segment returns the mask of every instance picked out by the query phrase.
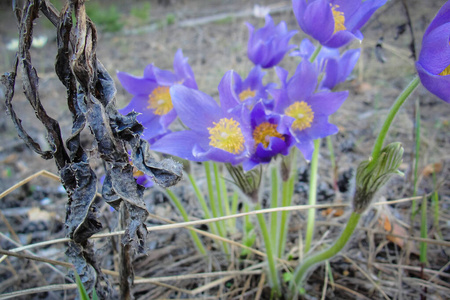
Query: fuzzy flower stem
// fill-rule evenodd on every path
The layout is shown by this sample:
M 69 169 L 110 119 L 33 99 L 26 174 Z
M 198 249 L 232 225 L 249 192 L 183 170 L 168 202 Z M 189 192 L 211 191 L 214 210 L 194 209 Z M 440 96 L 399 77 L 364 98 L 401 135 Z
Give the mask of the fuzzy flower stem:
M 315 205 L 316 202 L 317 186 L 318 157 L 320 144 L 320 140 L 314 140 L 314 150 L 310 166 L 310 172 L 308 205 Z M 305 246 L 304 253 L 308 252 L 310 248 L 314 230 L 315 216 L 315 209 L 308 209 L 308 217 L 307 222 L 305 242 Z M 322 49 L 322 47 L 320 44 L 315 50 L 311 56 L 309 60 L 312 64 Z
M 284 255 L 287 236 L 288 231 L 289 213 L 288 211 L 281 211 L 281 220 L 280 239 L 278 252 L 280 259 Z M 292 199 L 294 187 L 294 182 L 296 177 L 295 174 L 292 174 L 287 182 L 283 182 L 283 190 L 287 190 L 283 194 L 284 198 L 282 199 L 282 203 L 283 207 L 289 207 L 292 203 Z
M 310 256 L 304 260 L 300 267 L 294 272 L 293 279 L 290 284 L 289 288 L 292 296 L 291 299 L 295 299 L 295 295 L 300 287 L 301 287 L 301 283 L 307 272 L 312 265 L 316 264 L 329 259 L 341 251 L 348 241 L 352 235 L 359 221 L 361 214 L 353 212 L 350 217 L 343 231 L 340 236 L 331 247 L 326 250 L 315 255 Z
M 204 164 L 207 181 L 209 198 L 210 203 L 213 216 L 214 217 L 219 217 L 219 213 L 218 206 L 214 192 L 213 183 L 212 185 L 211 171 L 210 162 L 205 162 Z M 217 222 L 217 230 L 219 234 L 221 237 L 225 237 L 224 229 L 224 225 L 223 222 Z M 229 253 L 228 249 L 228 245 L 224 242 L 222 242 L 224 252 L 227 254 Z
M 398 97 L 392 106 L 382 127 L 381 130 L 376 139 L 372 153 L 372 164 L 376 163 L 383 145 L 386 136 L 393 120 L 401 107 L 406 100 L 417 87 L 419 85 L 420 81 L 418 76 L 416 76 Z
M 308 201 L 308 205 L 316 205 L 317 185 L 318 158 L 320 144 L 320 140 L 314 140 L 314 150 L 311 162 L 310 169 L 309 195 Z M 307 253 L 310 249 L 314 231 L 315 217 L 315 209 L 311 207 L 308 211 L 307 227 L 305 241 L 305 246 L 304 253 Z
M 271 168 L 271 208 L 275 208 L 279 206 L 278 199 L 279 195 L 278 194 L 278 171 L 276 167 Z M 270 221 L 271 230 L 270 235 L 272 239 L 272 245 L 276 245 L 275 246 L 276 249 L 278 235 L 277 231 L 279 227 L 279 222 L 278 213 L 272 213 L 270 219 L 271 223 Z M 276 253 L 276 257 L 280 257 L 280 253 Z
M 273 291 L 277 296 L 281 296 L 279 277 L 277 272 L 276 265 L 275 257 L 273 249 L 274 248 L 271 244 L 271 239 L 266 225 L 266 221 L 263 214 L 257 214 L 257 217 L 265 245 L 269 270 L 269 275 L 271 287 Z M 255 207 L 255 210 L 260 210 L 262 205 L 258 202 Z
M 320 46 L 317 46 L 315 50 L 309 59 L 310 62 L 313 63 L 320 52 L 322 48 L 322 45 L 318 45 Z

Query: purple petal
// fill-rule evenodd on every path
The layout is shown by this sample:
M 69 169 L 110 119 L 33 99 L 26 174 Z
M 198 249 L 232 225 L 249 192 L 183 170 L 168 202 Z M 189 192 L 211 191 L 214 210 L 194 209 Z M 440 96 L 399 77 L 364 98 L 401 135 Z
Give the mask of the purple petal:
M 276 66 L 275 69 L 277 75 L 281 83 L 281 87 L 283 87 L 283 88 L 287 86 L 287 83 L 288 71 L 282 68 L 283 67 Z
M 416 62 L 416 67 L 421 81 L 424 87 L 429 91 L 441 99 L 450 104 L 450 92 L 449 88 L 450 84 L 450 75 L 445 76 L 437 75 L 431 73 L 426 70 L 420 63 L 421 62 Z
M 303 15 L 303 22 L 304 26 L 303 30 L 321 43 L 325 42 L 330 38 L 333 33 L 335 24 L 331 8 L 328 1 L 324 0 L 318 0 L 309 3 Z
M 289 98 L 292 102 L 296 101 L 300 101 L 305 99 L 311 95 L 315 91 L 317 84 L 318 78 L 317 70 L 314 65 L 305 60 L 303 60 L 298 66 L 294 75 L 289 81 L 287 88 L 287 91 Z
M 362 27 L 369 19 L 376 10 L 385 4 L 387 0 L 372 0 L 370 1 L 362 1 L 360 8 L 345 20 L 345 25 L 348 30 L 353 32 L 362 28 Z
M 330 90 L 332 89 L 338 84 L 339 66 L 337 59 L 331 58 L 326 60 L 326 66 L 325 75 L 320 85 L 322 87 L 326 88 Z
M 233 82 L 233 76 L 234 78 L 237 74 L 232 71 L 227 71 L 229 72 L 226 72 L 219 84 L 218 88 L 220 97 L 220 103 L 222 110 L 227 111 L 229 111 L 233 109 L 242 103 L 240 101 L 234 90 Z
M 205 146 L 206 141 L 205 137 L 193 131 L 188 130 L 186 131 L 180 131 L 171 133 L 166 135 L 151 145 L 151 149 L 154 151 L 160 152 L 176 156 L 187 160 L 194 161 L 205 161 L 207 158 L 201 158 L 193 156 L 193 150 L 196 144 L 200 144 Z
M 338 48 L 343 46 L 347 44 L 357 37 L 356 35 L 349 31 L 343 30 L 335 33 L 330 39 L 323 43 L 322 44 L 327 47 L 334 48 Z
M 255 90 L 262 87 L 262 80 L 266 72 L 263 72 L 261 67 L 260 66 L 256 66 L 252 68 L 247 77 L 244 81 L 243 84 L 243 89 L 250 88 L 254 90 Z
M 261 163 L 255 161 L 250 158 L 242 162 L 242 165 L 244 172 L 247 172 L 251 170 L 255 167 Z
M 238 155 L 225 151 L 221 149 L 209 146 L 205 150 L 197 145 L 193 150 L 193 154 L 197 159 L 201 159 L 202 161 L 207 160 L 226 163 L 230 163 L 234 165 L 239 163 L 245 160 L 248 153 L 244 151 L 244 152 Z
M 172 102 L 177 113 L 182 122 L 192 130 L 207 132 L 207 128 L 212 126 L 213 122 L 218 122 L 221 117 L 222 117 L 223 113 L 220 107 L 212 97 L 200 91 L 188 88 L 182 85 L 175 85 L 170 88 L 170 93 L 172 98 Z
M 128 105 L 123 108 L 119 110 L 119 112 L 125 115 L 134 110 L 135 111 L 140 113 L 141 114 L 150 115 L 154 115 L 153 113 L 153 109 L 149 108 L 148 107 L 148 95 L 140 95 L 138 96 L 134 96 L 131 100 Z
M 450 22 L 450 3 L 448 0 L 440 9 L 428 27 L 424 35 L 425 36 L 438 27 L 447 23 Z
M 345 81 L 347 78 L 351 73 L 355 66 L 360 56 L 361 50 L 362 49 L 352 49 L 345 52 L 339 62 L 339 68 L 340 68 L 338 81 L 341 82 Z
M 306 135 L 310 138 L 309 139 L 313 140 L 326 137 L 337 133 L 339 128 L 335 125 L 328 122 L 328 116 L 315 116 L 310 128 L 303 130 L 302 135 Z
M 164 86 L 171 86 L 176 83 L 177 83 L 177 79 L 174 73 L 170 71 L 166 70 L 162 70 L 156 67 L 154 67 L 153 70 L 156 79 L 159 85 Z
M 175 55 L 173 66 L 177 79 L 177 81 L 182 81 L 183 85 L 184 85 L 190 88 L 197 89 L 198 89 L 192 69 L 188 63 L 188 58 L 184 57 L 181 49 L 178 49 L 178 50 Z
M 348 91 L 342 91 L 338 92 L 320 92 L 315 94 L 310 97 L 307 101 L 315 115 L 319 114 L 328 116 L 336 112 L 346 99 L 348 96 Z
M 299 25 L 302 30 L 305 31 L 304 16 L 306 9 L 308 4 L 307 4 L 306 0 L 292 0 L 293 11 Z
M 157 81 L 156 80 L 154 72 L 154 67 L 155 67 L 153 63 L 148 65 L 144 68 L 144 78 L 153 80 Z
M 117 76 L 121 84 L 125 90 L 129 93 L 133 95 L 149 95 L 158 85 L 156 81 L 149 79 L 140 77 L 136 77 L 127 73 L 118 71 Z
M 143 138 L 147 140 L 150 140 L 154 138 L 167 132 L 167 127 L 163 127 L 163 126 L 160 121 L 160 117 L 153 115 L 153 118 L 148 118 L 141 120 L 138 119 L 144 127 L 145 129 L 143 133 Z
M 450 63 L 450 46 L 449 42 L 450 24 L 450 19 L 447 24 L 440 26 L 436 28 L 427 35 L 424 36 L 422 43 L 422 48 L 419 57 L 419 61 L 422 66 L 427 69 L 430 73 L 434 74 L 438 74 L 442 72 Z
M 343 12 L 344 16 L 346 19 L 353 15 L 361 6 L 361 0 L 332 0 L 330 1 L 332 5 L 336 5 L 339 7 L 339 11 Z
M 309 161 L 311 160 L 314 149 L 314 145 L 313 141 L 309 139 L 306 139 L 301 142 L 302 143 L 297 143 L 296 146 L 302 153 L 304 157 L 307 161 Z

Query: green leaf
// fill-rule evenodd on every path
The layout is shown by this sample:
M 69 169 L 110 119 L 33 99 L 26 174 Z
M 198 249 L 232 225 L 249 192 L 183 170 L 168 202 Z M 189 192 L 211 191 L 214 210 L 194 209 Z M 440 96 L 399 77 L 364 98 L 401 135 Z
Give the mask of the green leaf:
M 89 296 L 77 272 L 75 270 L 76 285 L 77 283 L 79 294 L 80 292 L 80 299 L 85 300 L 90 300 L 89 297 Z

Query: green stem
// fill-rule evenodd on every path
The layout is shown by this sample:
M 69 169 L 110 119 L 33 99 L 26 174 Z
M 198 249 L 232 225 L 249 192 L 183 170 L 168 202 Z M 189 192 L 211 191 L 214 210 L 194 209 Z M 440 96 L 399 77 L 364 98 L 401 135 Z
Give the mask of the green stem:
M 333 187 L 336 191 L 338 188 L 337 189 L 338 174 L 336 164 L 336 160 L 332 141 L 331 136 L 327 136 L 326 138 L 327 146 L 329 152 L 331 165 L 333 176 Z
M 415 154 L 414 173 L 413 196 L 414 198 L 417 194 L 418 174 L 418 169 L 420 150 L 420 131 L 421 127 L 420 118 L 420 108 L 419 101 L 417 98 L 415 105 L 415 142 L 416 140 L 415 147 Z M 411 210 L 411 218 L 413 221 L 417 213 L 417 202 L 415 199 L 412 201 Z
M 239 195 L 237 191 L 234 191 L 232 198 L 231 211 L 231 215 L 233 215 L 237 213 L 237 211 L 239 203 Z M 236 228 L 236 218 L 234 218 L 230 220 L 232 220 L 233 228 Z
M 182 216 L 185 222 L 189 222 L 190 221 L 188 215 L 183 206 L 178 198 L 171 190 L 167 189 L 166 192 L 172 200 Z M 190 231 L 191 236 L 197 248 L 202 255 L 207 255 L 206 249 L 204 247 L 199 237 L 196 232 L 192 231 Z
M 353 212 L 350 217 L 343 231 L 340 236 L 331 247 L 324 251 L 310 256 L 306 258 L 303 262 L 296 270 L 293 276 L 293 279 L 290 283 L 289 289 L 292 295 L 295 295 L 299 289 L 308 269 L 315 264 L 319 263 L 323 261 L 331 258 L 342 250 L 352 235 L 359 221 L 361 214 Z
M 322 48 L 322 45 L 318 45 L 320 46 L 317 46 L 315 50 L 311 56 L 309 60 L 310 63 L 311 61 L 311 63 L 315 61 L 316 58 L 320 52 Z
M 439 237 L 442 239 L 443 237 L 439 227 L 439 198 L 436 175 L 436 170 L 434 170 L 432 174 L 434 190 L 432 197 L 432 201 L 434 209 L 434 216 L 433 221 L 434 227 Z
M 278 206 L 278 178 L 277 169 L 276 167 L 272 167 L 271 172 L 271 208 L 277 208 Z M 275 213 L 271 213 L 270 218 L 271 223 L 270 224 L 270 235 L 272 240 L 272 244 L 276 249 L 277 241 L 277 234 L 279 225 L 278 222 L 278 212 L 273 212 Z M 281 257 L 279 252 L 274 254 L 278 257 Z
M 210 204 L 213 216 L 216 217 L 214 218 L 219 217 L 218 209 L 218 205 L 216 199 L 212 182 L 211 173 L 210 163 L 209 162 L 205 162 L 204 164 L 207 181 Z M 217 231 L 221 237 L 225 237 L 223 226 L 224 226 L 223 221 L 218 221 L 217 223 L 216 221 Z M 228 245 L 224 242 L 222 242 L 223 250 L 225 254 L 229 254 L 228 247 Z
M 210 219 L 211 217 L 211 213 L 206 203 L 205 199 L 203 195 L 200 191 L 192 174 L 191 175 L 189 172 L 188 177 L 194 190 L 198 200 L 202 208 L 205 215 L 205 218 Z
M 222 187 L 220 181 L 220 176 L 218 168 L 218 165 L 215 163 L 213 163 L 213 167 L 215 182 L 216 191 L 217 197 L 218 211 L 220 214 L 220 216 L 225 216 L 224 207 L 222 199 Z
M 223 203 L 225 211 L 225 215 L 228 216 L 232 215 L 231 214 L 231 210 L 229 198 L 226 186 L 225 181 L 222 177 L 219 177 L 219 179 L 222 195 L 223 199 Z M 235 229 L 233 221 L 235 221 L 235 219 L 229 219 L 225 222 L 227 222 L 227 226 L 228 230 L 231 234 L 235 233 Z
M 290 215 L 288 211 L 282 211 L 281 214 L 280 230 L 279 235 L 278 252 L 278 256 L 281 258 L 284 254 L 287 236 L 288 230 L 289 229 L 288 224 Z M 292 174 L 287 182 L 283 182 L 283 190 L 282 207 L 286 207 L 291 205 L 293 193 L 295 177 L 295 174 Z
M 198 200 L 203 210 L 206 219 L 210 219 L 211 218 L 211 214 L 210 210 L 207 205 L 204 197 L 197 185 L 195 180 L 192 174 L 188 173 L 188 177 L 194 190 Z M 210 224 L 210 229 L 213 234 L 218 235 L 217 226 L 216 224 Z
M 427 231 L 427 202 L 426 197 L 423 197 L 421 209 L 421 238 L 426 239 L 428 234 Z M 427 243 L 425 242 L 420 242 L 420 262 L 424 264 L 428 263 L 427 262 Z
M 378 157 L 383 146 L 384 141 L 389 129 L 392 122 L 401 107 L 406 100 L 417 87 L 419 85 L 420 81 L 418 76 L 416 76 L 398 97 L 395 101 L 391 108 L 381 129 L 381 130 L 376 139 L 372 153 L 372 163 L 376 163 Z
M 314 141 L 314 150 L 311 162 L 310 169 L 309 195 L 308 205 L 316 205 L 317 185 L 318 158 L 319 157 L 320 145 L 320 140 L 318 139 Z M 315 209 L 311 207 L 308 211 L 307 226 L 306 231 L 305 244 L 305 248 L 304 253 L 308 253 L 310 249 L 312 240 L 313 239 L 315 219 Z
M 280 284 L 278 275 L 276 267 L 275 257 L 273 251 L 273 245 L 271 245 L 271 241 L 268 230 L 266 225 L 266 221 L 263 214 L 257 214 L 257 217 L 265 245 L 268 263 L 269 269 L 269 276 L 272 290 L 277 296 L 281 296 Z M 260 202 L 255 205 L 255 210 L 260 210 L 261 208 Z

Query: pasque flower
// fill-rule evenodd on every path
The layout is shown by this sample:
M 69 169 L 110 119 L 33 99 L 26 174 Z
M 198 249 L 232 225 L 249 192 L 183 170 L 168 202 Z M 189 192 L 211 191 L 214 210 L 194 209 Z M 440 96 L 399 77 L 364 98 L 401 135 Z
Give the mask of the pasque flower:
M 136 77 L 124 72 L 117 72 L 118 78 L 125 90 L 134 96 L 128 105 L 119 111 L 123 114 L 127 114 L 133 110 L 140 113 L 137 118 L 146 128 L 143 134 L 145 139 L 150 140 L 155 137 L 166 133 L 169 125 L 173 122 L 176 117 L 176 112 L 173 108 L 172 98 L 169 92 L 170 87 L 175 84 L 181 84 L 193 89 L 197 89 L 197 85 L 191 68 L 180 49 L 176 52 L 173 64 L 174 71 L 162 70 L 151 64 L 145 67 L 143 77 Z
M 259 29 L 255 30 L 252 24 L 246 23 L 249 30 L 248 50 L 247 48 L 248 57 L 255 65 L 259 65 L 263 68 L 270 68 L 278 64 L 283 58 L 286 53 L 296 45 L 289 45 L 289 41 L 297 31 L 288 31 L 285 21 L 280 22 L 276 27 L 270 15 L 266 15 L 265 20 L 265 26 Z
M 418 61 L 416 63 L 416 67 L 421 81 L 425 88 L 432 93 L 446 102 L 450 103 L 450 28 L 450 3 L 448 0 L 441 8 L 426 30 L 423 37 L 422 46 Z
M 322 47 L 314 63 L 318 66 L 320 72 L 323 72 L 323 77 L 319 85 L 319 89 L 327 89 L 331 90 L 338 84 L 343 82 L 348 78 L 355 66 L 360 56 L 361 48 L 348 50 L 341 55 L 338 49 L 332 48 Z M 305 59 L 309 59 L 315 50 L 316 48 L 309 39 L 304 39 L 301 43 L 298 51 L 291 52 L 291 56 L 300 56 Z
M 278 113 L 283 114 L 291 118 L 292 122 L 290 129 L 292 135 L 295 139 L 295 143 L 307 160 L 310 160 L 314 149 L 313 141 L 339 132 L 337 126 L 329 123 L 328 118 L 332 114 L 343 104 L 348 95 L 348 91 L 336 92 L 322 91 L 315 93 L 318 80 L 318 69 L 313 65 L 304 59 L 298 66 L 294 75 L 287 81 L 287 71 L 280 68 L 276 71 L 282 83 L 282 89 L 268 91 L 274 96 L 275 104 L 274 111 Z
M 276 83 L 270 83 L 266 85 L 263 84 L 262 80 L 265 74 L 262 70 L 260 66 L 255 66 L 249 73 L 247 77 L 243 80 L 238 73 L 232 71 L 228 71 L 227 75 L 224 76 L 218 87 L 223 106 L 222 108 L 230 111 L 242 110 L 241 106 L 244 106 L 249 109 L 253 107 L 257 101 L 261 100 L 268 105 L 271 100 L 269 100 L 267 90 L 275 87 Z
M 250 114 L 250 123 L 252 131 L 252 135 L 255 142 L 255 146 L 254 151 L 249 159 L 243 162 L 243 167 L 244 171 L 247 171 L 259 164 L 265 164 L 270 162 L 272 158 L 279 154 L 284 155 L 288 155 L 290 147 L 295 143 L 295 139 L 291 136 L 290 127 L 293 121 L 293 119 L 282 114 L 275 113 L 272 111 L 266 109 L 262 100 L 259 100 L 253 108 Z
M 263 78 L 266 73 L 262 71 L 260 66 L 255 66 L 249 73 L 247 77 L 243 81 L 237 72 L 233 72 L 234 90 L 240 101 L 248 107 L 253 107 L 257 101 L 261 100 L 264 102 L 268 102 L 268 95 L 267 90 L 271 88 L 275 87 L 276 83 L 271 83 L 264 85 L 262 81 Z
M 360 0 L 292 0 L 293 10 L 299 25 L 304 32 L 318 41 L 324 46 L 332 48 L 338 48 L 347 44 L 354 39 L 362 40 L 363 36 L 360 31 L 361 28 L 378 8 L 385 4 L 387 0 L 368 0 L 364 1 Z
M 240 110 L 235 110 L 229 109 L 235 100 L 229 98 L 230 94 L 224 95 L 222 85 L 226 83 L 231 83 L 232 72 L 227 72 L 219 85 L 220 103 L 220 107 L 215 100 L 210 96 L 200 91 L 188 88 L 181 85 L 175 85 L 170 90 L 174 107 L 180 119 L 191 130 L 180 131 L 167 134 L 152 144 L 151 148 L 156 151 L 177 156 L 188 160 L 197 161 L 203 161 L 210 160 L 220 162 L 227 162 L 234 165 L 239 163 L 249 157 L 253 146 L 253 142 L 248 121 L 248 109 L 242 105 Z

